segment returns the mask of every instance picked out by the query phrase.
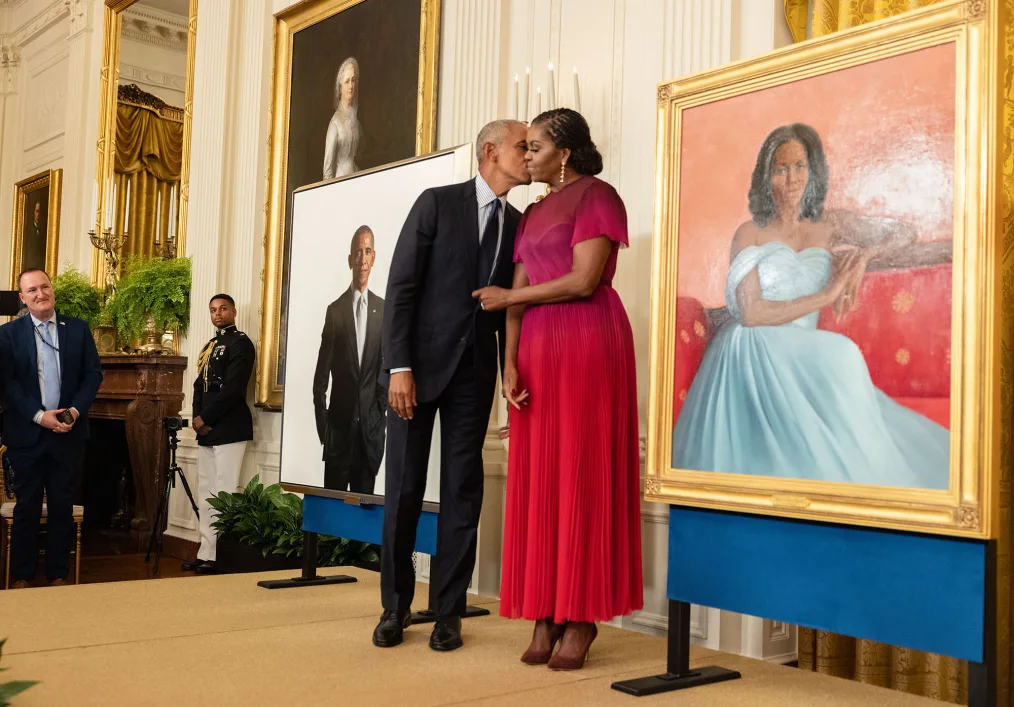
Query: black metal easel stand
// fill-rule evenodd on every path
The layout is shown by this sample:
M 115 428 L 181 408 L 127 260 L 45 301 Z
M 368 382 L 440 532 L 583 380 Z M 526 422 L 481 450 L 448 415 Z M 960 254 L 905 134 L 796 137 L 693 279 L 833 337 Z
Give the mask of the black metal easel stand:
M 285 580 L 264 580 L 257 582 L 258 586 L 269 589 L 273 589 L 351 583 L 358 582 L 355 577 L 344 575 L 323 576 L 316 574 L 317 546 L 317 533 L 303 531 L 303 559 L 302 574 L 298 577 Z
M 612 684 L 612 688 L 624 693 L 640 697 L 706 685 L 741 678 L 741 673 L 716 666 L 708 666 L 691 670 L 689 666 L 690 648 L 690 603 L 669 600 L 669 613 L 667 653 L 667 672 L 660 675 L 617 682 Z
M 968 662 L 968 707 L 994 707 L 997 703 L 997 673 L 996 669 L 997 645 L 996 624 L 997 620 L 996 599 L 996 577 L 997 545 L 996 541 L 986 542 L 983 648 L 983 662 Z
M 417 624 L 431 623 L 436 621 L 437 615 L 432 611 L 426 609 L 421 611 L 413 612 L 411 616 L 411 624 Z M 470 605 L 466 607 L 464 614 L 460 618 L 472 618 L 486 616 L 490 615 L 490 611 L 484 608 Z

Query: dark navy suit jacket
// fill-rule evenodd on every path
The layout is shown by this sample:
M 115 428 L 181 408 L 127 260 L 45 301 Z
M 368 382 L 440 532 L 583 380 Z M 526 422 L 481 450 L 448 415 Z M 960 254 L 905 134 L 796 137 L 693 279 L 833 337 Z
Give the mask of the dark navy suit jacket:
M 96 395 L 102 380 L 101 364 L 93 337 L 86 323 L 78 318 L 56 315 L 61 376 L 60 408 L 76 408 L 80 415 L 71 432 L 65 434 L 52 434 L 33 421 L 35 414 L 43 408 L 39 383 L 36 337 L 31 316 L 27 314 L 0 327 L 0 390 L 4 390 L 3 427 L 4 443 L 10 448 L 30 447 L 39 443 L 44 431 L 54 441 L 83 443 L 89 436 L 88 411 Z

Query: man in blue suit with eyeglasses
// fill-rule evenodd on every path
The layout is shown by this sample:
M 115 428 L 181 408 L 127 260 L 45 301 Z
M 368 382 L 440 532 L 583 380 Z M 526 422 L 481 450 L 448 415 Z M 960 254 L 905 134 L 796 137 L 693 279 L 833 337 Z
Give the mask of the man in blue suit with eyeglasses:
M 14 588 L 26 588 L 33 579 L 38 557 L 38 536 L 44 494 L 47 500 L 46 573 L 50 585 L 65 585 L 73 539 L 73 495 L 81 469 L 89 429 L 87 414 L 102 381 L 100 360 L 90 330 L 83 320 L 56 314 L 52 284 L 47 273 L 39 268 L 23 271 L 17 280 L 20 297 L 29 313 L 0 327 L 0 389 L 4 390 L 3 431 L 8 455 L 13 466 L 16 500 L 11 539 L 11 576 Z

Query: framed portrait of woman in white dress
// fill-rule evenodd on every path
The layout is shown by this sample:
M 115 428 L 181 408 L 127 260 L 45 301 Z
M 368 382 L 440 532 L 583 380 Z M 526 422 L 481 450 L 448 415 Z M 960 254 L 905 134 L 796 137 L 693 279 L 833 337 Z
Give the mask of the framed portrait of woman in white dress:
M 291 231 L 291 201 L 293 192 L 301 187 L 343 177 L 431 152 L 435 141 L 435 126 L 440 0 L 305 0 L 275 15 L 274 58 L 266 215 L 264 288 L 262 295 L 262 345 L 257 378 L 257 403 L 271 410 L 280 408 L 286 368 L 285 344 L 288 280 L 292 275 L 287 257 Z
M 1008 342 L 1010 309 L 996 295 L 1014 285 L 1014 259 L 993 245 L 1002 227 L 1002 96 L 1003 26 L 994 4 L 978 15 L 964 2 L 944 2 L 916 12 L 788 48 L 772 55 L 661 85 L 659 93 L 647 497 L 652 500 L 738 511 L 985 538 L 996 532 L 999 468 L 1010 456 L 1011 405 L 1001 406 L 1000 381 L 1010 364 L 997 346 Z

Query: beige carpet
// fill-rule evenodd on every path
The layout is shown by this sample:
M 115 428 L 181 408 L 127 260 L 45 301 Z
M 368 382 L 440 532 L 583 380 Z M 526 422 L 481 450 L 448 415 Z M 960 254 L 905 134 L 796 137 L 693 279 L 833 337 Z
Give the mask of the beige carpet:
M 517 660 L 530 638 L 531 624 L 499 619 L 494 600 L 473 599 L 472 603 L 487 605 L 495 616 L 465 621 L 463 650 L 438 654 L 427 647 L 429 626 L 410 627 L 403 646 L 385 650 L 374 648 L 369 639 L 380 611 L 378 576 L 368 571 L 349 570 L 361 580 L 355 584 L 269 591 L 256 586 L 257 574 L 186 578 L 0 592 L 0 635 L 9 637 L 3 664 L 10 669 L 0 679 L 37 679 L 43 682 L 15 699 L 16 707 L 65 705 L 95 706 L 310 705 L 478 705 L 531 706 L 672 704 L 715 707 L 789 707 L 798 706 L 933 707 L 934 701 L 696 648 L 695 664 L 716 664 L 742 671 L 742 680 L 638 700 L 608 689 L 613 681 L 663 672 L 665 639 L 603 627 L 585 670 L 565 674 L 523 665 Z M 423 605 L 427 587 L 420 585 L 417 604 Z M 292 571 L 262 576 L 288 577 Z

